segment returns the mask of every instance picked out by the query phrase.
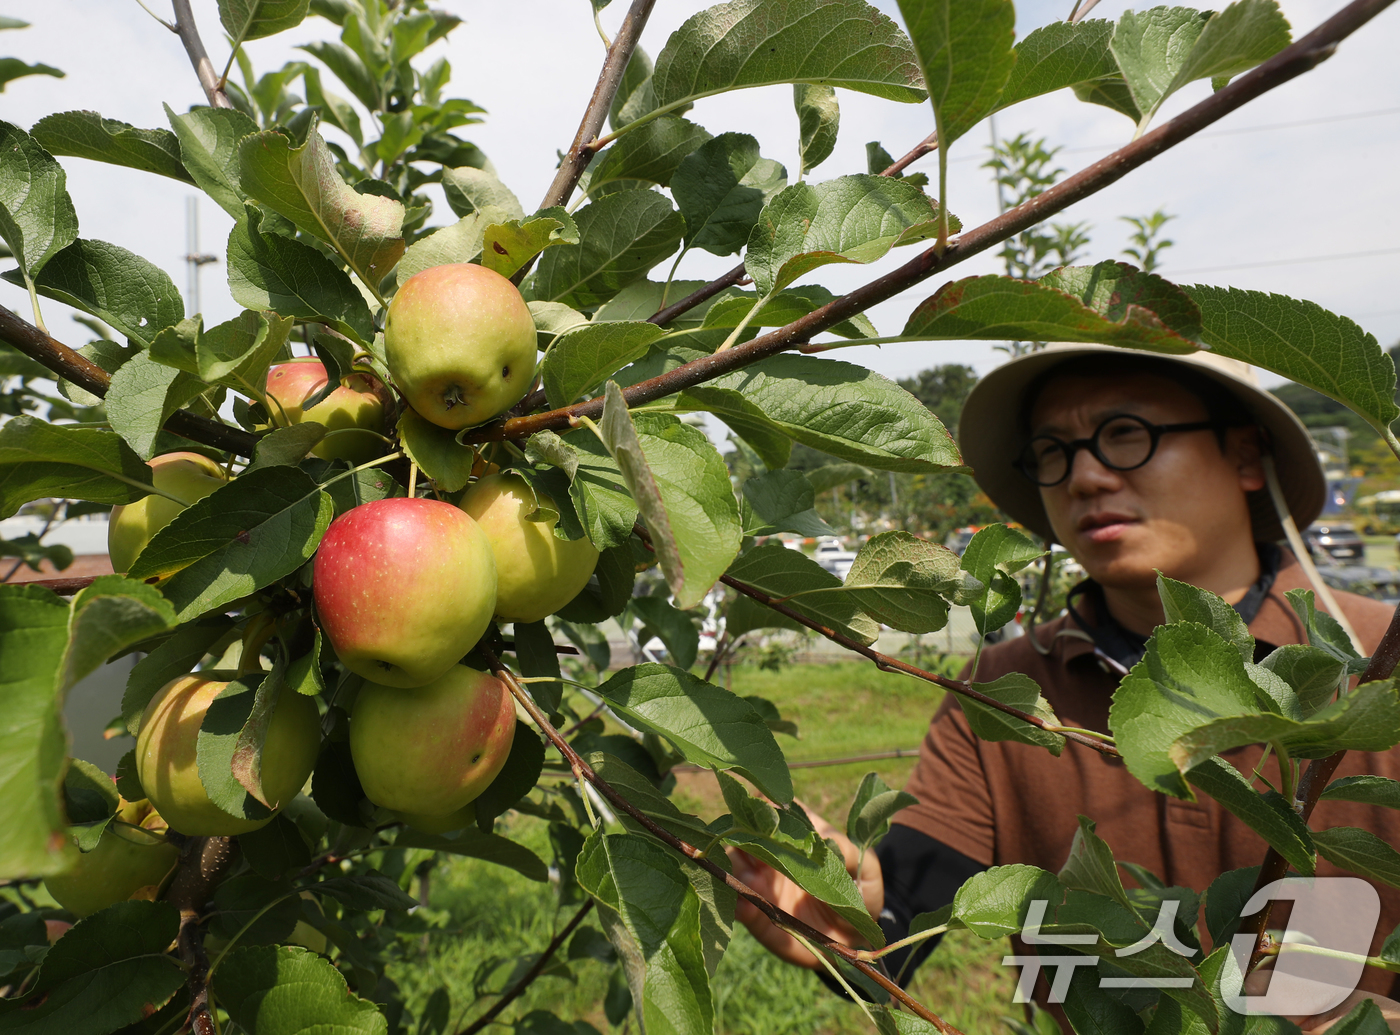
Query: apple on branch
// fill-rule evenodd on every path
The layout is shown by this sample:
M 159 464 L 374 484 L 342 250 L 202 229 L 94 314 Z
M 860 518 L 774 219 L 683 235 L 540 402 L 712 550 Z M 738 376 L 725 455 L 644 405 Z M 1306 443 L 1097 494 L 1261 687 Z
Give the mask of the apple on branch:
M 449 824 L 441 830 L 456 829 L 471 821 L 462 811 L 486 789 L 505 765 L 515 733 L 516 719 L 513 698 L 503 683 L 489 674 L 456 664 L 448 672 L 428 685 L 407 689 L 366 681 L 357 694 L 350 721 L 351 758 L 367 798 L 377 805 L 403 814 L 415 826 L 438 826 L 433 817 Z
M 575 540 L 559 539 L 554 533 L 557 517 L 545 518 L 538 512 L 556 508 L 550 497 L 535 494 L 521 476 L 506 473 L 489 475 L 472 484 L 458 505 L 478 523 L 490 541 L 496 563 L 497 575 L 496 615 L 503 621 L 527 623 L 539 621 L 569 603 L 585 587 L 597 564 L 599 552 L 586 537 Z
M 312 449 L 312 453 L 325 459 L 344 459 L 354 464 L 366 463 L 386 452 L 386 443 L 379 433 L 383 431 L 385 404 L 372 386 L 373 382 L 364 374 L 352 374 L 338 387 L 314 406 L 304 410 L 303 403 L 326 386 L 328 378 L 323 362 L 317 358 L 302 357 L 273 365 L 268 372 L 266 387 L 270 408 L 281 413 L 289 423 L 318 422 L 327 427 L 328 435 Z
M 46 879 L 45 888 L 63 908 L 81 918 L 131 898 L 143 889 L 150 888 L 149 898 L 163 884 L 178 862 L 179 850 L 165 838 L 166 822 L 147 800 L 129 802 L 119 800 L 118 809 L 92 850 L 81 854 L 74 867 Z
M 131 504 L 114 506 L 109 519 L 108 534 L 109 556 L 115 572 L 126 573 L 153 536 L 174 519 L 185 507 L 171 499 L 153 494 Z M 153 458 L 147 463 L 152 469 L 152 481 L 156 487 L 191 504 L 208 496 L 227 482 L 227 476 L 222 467 L 211 458 L 192 452 L 174 452 Z
M 346 668 L 374 682 L 397 687 L 420 687 L 441 677 L 472 649 L 488 627 L 496 605 L 497 574 L 491 544 L 476 522 L 452 504 L 427 499 L 397 498 L 369 502 L 349 510 L 332 523 L 318 549 L 313 566 L 313 592 L 320 626 Z
M 137 774 L 144 791 L 172 829 L 189 836 L 226 836 L 250 832 L 267 824 L 272 816 L 257 821 L 233 816 L 212 803 L 198 774 L 197 738 L 209 707 L 228 684 L 209 673 L 197 672 L 174 679 L 155 694 L 141 717 L 136 749 Z M 313 699 L 284 687 L 271 714 L 262 749 L 261 778 L 263 792 L 274 812 L 297 796 L 313 770 L 320 746 L 320 717 Z
M 385 327 L 385 347 L 390 374 L 413 408 L 428 421 L 455 431 L 491 420 L 523 398 L 534 380 L 538 340 L 532 315 L 517 288 L 506 278 L 477 264 L 459 263 L 433 267 L 417 273 L 402 284 L 390 304 Z

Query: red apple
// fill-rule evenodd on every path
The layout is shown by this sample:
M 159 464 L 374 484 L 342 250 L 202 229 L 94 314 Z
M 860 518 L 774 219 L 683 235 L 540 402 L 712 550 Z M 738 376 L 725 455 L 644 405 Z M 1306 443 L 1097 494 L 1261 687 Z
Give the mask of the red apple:
M 533 381 L 538 347 L 534 321 L 519 291 L 508 279 L 480 265 L 459 262 L 425 269 L 402 283 L 389 306 L 385 328 L 385 347 L 390 374 L 415 410 L 432 423 L 454 430 L 481 424 L 504 412 L 524 397 Z
M 112 507 L 108 530 L 109 556 L 114 571 L 125 574 L 152 538 L 184 509 L 183 505 L 163 496 L 150 495 L 134 503 Z M 152 482 L 159 488 L 191 504 L 206 497 L 226 483 L 227 477 L 222 467 L 212 459 L 193 452 L 174 452 L 153 458 L 147 463 L 152 469 Z
M 328 375 L 320 359 L 304 357 L 273 365 L 268 372 L 266 388 L 274 419 L 278 419 L 278 409 L 290 424 L 312 421 L 323 424 L 331 434 L 311 450 L 315 455 L 328 459 L 344 459 L 356 464 L 367 462 L 386 452 L 386 443 L 376 432 L 383 431 L 384 403 L 372 389 L 370 379 L 362 374 L 351 374 L 342 385 L 309 409 L 303 409 L 304 402 L 326 385 Z
M 367 682 L 360 688 L 353 707 L 350 728 L 350 745 L 355 768 L 368 799 L 376 805 L 410 815 L 421 822 L 427 817 L 447 818 L 474 801 L 497 776 L 509 755 L 516 722 L 513 699 L 504 684 L 492 675 L 456 664 L 448 672 L 427 686 L 405 689 Z M 453 816 L 451 828 L 466 825 Z
M 252 820 L 235 817 L 218 808 L 209 798 L 199 775 L 196 752 L 198 735 L 208 708 L 227 684 L 200 672 L 173 679 L 156 693 L 142 714 L 136 748 L 137 775 L 151 802 L 173 829 L 190 836 L 225 836 L 249 832 L 265 825 L 272 819 Z M 284 688 L 278 699 L 267 728 L 262 755 L 262 787 L 267 799 L 275 808 L 287 804 L 297 795 L 312 772 L 320 748 L 320 717 L 313 699 Z
M 314 598 L 321 627 L 346 667 L 370 680 L 394 687 L 420 687 L 442 677 L 476 644 L 488 626 L 495 607 L 497 575 L 489 539 L 469 516 L 451 504 L 425 499 L 401 498 L 376 501 L 351 509 L 333 522 L 319 546 L 313 569 Z
M 570 602 L 585 587 L 597 564 L 599 552 L 586 537 L 571 541 L 557 538 L 553 532 L 558 519 L 534 520 L 526 516 L 536 510 L 536 497 L 522 477 L 510 473 L 489 475 L 472 484 L 458 505 L 478 523 L 490 540 L 496 561 L 498 579 L 496 613 L 503 621 L 530 623 L 539 621 Z M 537 500 L 540 507 L 553 508 L 554 502 L 544 495 Z

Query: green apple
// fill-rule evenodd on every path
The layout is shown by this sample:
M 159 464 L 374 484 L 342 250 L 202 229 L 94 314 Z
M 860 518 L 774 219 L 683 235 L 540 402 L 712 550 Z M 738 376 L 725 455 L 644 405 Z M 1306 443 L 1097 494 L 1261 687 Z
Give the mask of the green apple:
M 327 374 L 321 359 L 302 357 L 274 365 L 268 371 L 266 389 L 275 418 L 277 409 L 292 424 L 310 421 L 321 423 L 331 434 L 312 449 L 313 454 L 326 459 L 345 459 L 354 464 L 365 463 L 387 452 L 386 442 L 378 433 L 384 429 L 384 403 L 373 389 L 370 379 L 362 374 L 351 374 L 343 384 L 309 409 L 303 409 L 303 403 L 327 384 Z
M 496 615 L 503 621 L 528 623 L 539 621 L 563 607 L 584 588 L 595 568 L 600 553 L 586 537 L 571 541 L 558 538 L 553 534 L 558 519 L 532 520 L 527 516 L 539 508 L 552 509 L 555 503 L 547 496 L 537 496 L 518 474 L 495 474 L 479 479 L 466 492 L 458 505 L 477 522 L 491 543 L 497 570 Z
M 346 668 L 375 682 L 404 688 L 422 686 L 442 677 L 473 648 L 488 626 L 495 608 L 497 576 L 491 546 L 485 534 L 467 514 L 449 503 L 418 498 L 394 498 L 365 503 L 344 513 L 332 523 L 317 550 L 313 568 L 313 591 L 319 624 Z
M 442 815 L 426 815 L 414 813 L 399 812 L 395 815 L 409 826 L 424 833 L 438 835 L 472 826 L 476 820 L 476 809 L 474 801 L 455 811 Z
M 155 892 L 173 870 L 179 858 L 179 850 L 164 838 L 165 822 L 148 801 L 128 802 L 122 800 L 114 818 L 103 831 L 93 850 L 81 854 L 73 868 L 45 880 L 46 889 L 62 907 L 81 918 L 128 899 L 145 889 L 151 889 L 146 897 L 155 898 Z
M 413 408 L 427 420 L 454 431 L 489 421 L 522 399 L 533 382 L 538 342 L 533 319 L 518 289 L 508 279 L 480 265 L 459 262 L 425 269 L 402 283 L 390 304 L 385 327 L 385 344 L 390 374 Z
M 434 682 L 411 690 L 367 682 L 358 691 L 351 715 L 350 742 L 352 760 L 367 798 L 378 806 L 418 817 L 446 817 L 474 801 L 498 774 L 506 762 L 514 736 L 516 721 L 513 699 L 503 682 L 486 673 L 458 664 Z
M 114 571 L 125 574 L 152 538 L 185 508 L 179 503 L 160 495 L 150 495 L 134 503 L 113 507 L 109 520 L 108 539 L 109 555 Z M 149 460 L 154 486 L 191 504 L 206 497 L 227 483 L 227 476 L 219 464 L 209 458 L 193 452 L 174 452 Z
M 171 680 L 155 694 L 142 715 L 136 747 L 136 765 L 139 779 L 151 802 L 173 829 L 189 836 L 223 836 L 244 833 L 260 828 L 272 819 L 250 820 L 232 816 L 216 806 L 209 798 L 199 776 L 196 754 L 197 740 L 207 709 L 228 683 L 202 673 L 194 673 Z M 317 707 L 311 698 L 284 688 L 270 718 L 263 747 L 261 772 L 263 792 L 275 811 L 297 795 L 312 772 L 320 747 L 320 721 Z

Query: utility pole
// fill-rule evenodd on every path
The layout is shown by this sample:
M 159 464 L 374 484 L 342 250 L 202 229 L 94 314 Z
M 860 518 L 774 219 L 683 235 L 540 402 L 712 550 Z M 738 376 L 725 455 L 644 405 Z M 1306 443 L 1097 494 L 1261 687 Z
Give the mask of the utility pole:
M 186 207 L 186 229 L 187 251 L 184 257 L 187 267 L 187 315 L 193 315 L 202 312 L 200 293 L 200 270 L 203 265 L 217 262 L 219 258 L 215 254 L 201 253 L 199 249 L 198 196 L 188 196 Z

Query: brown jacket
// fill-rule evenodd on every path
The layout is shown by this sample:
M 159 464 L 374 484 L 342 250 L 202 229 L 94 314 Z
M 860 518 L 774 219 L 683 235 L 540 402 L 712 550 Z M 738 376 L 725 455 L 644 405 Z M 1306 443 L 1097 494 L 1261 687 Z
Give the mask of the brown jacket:
M 1012 742 L 987 742 L 976 738 L 951 693 L 937 710 L 906 789 L 920 801 L 900 813 L 897 820 L 988 866 L 1022 862 L 1057 872 L 1066 860 L 1081 814 L 1091 818 L 1118 860 L 1140 864 L 1170 883 L 1202 891 L 1222 872 L 1260 864 L 1267 846 L 1259 836 L 1203 793 L 1192 803 L 1148 790 L 1119 760 L 1069 742 L 1058 759 L 1044 749 Z M 1011 671 L 1033 677 L 1062 723 L 1107 732 L 1109 705 L 1119 677 L 1102 668 L 1090 642 L 1054 635 L 1073 621 L 1066 616 L 1038 628 L 1033 635 L 1052 649 L 1043 657 L 1022 637 L 986 648 L 976 678 L 986 682 Z M 1311 588 L 1295 558 L 1286 553 L 1279 575 L 1249 629 L 1263 649 L 1306 641 L 1305 633 L 1283 594 L 1293 588 Z M 1312 827 L 1361 826 L 1400 846 L 1400 811 L 1346 802 L 1320 803 L 1311 820 Z M 1368 652 L 1378 643 L 1392 616 L 1388 605 L 1341 592 L 1338 601 Z M 1400 750 L 1376 754 L 1349 753 L 1336 776 L 1374 773 L 1400 780 Z M 1381 886 L 1382 915 L 1373 943 L 1373 954 L 1400 921 L 1400 890 Z M 1227 752 L 1224 757 L 1246 774 L 1256 766 L 1262 749 L 1255 745 Z M 1391 975 L 1368 967 L 1362 987 L 1383 994 L 1391 988 Z M 1320 876 L 1344 872 L 1319 859 Z

